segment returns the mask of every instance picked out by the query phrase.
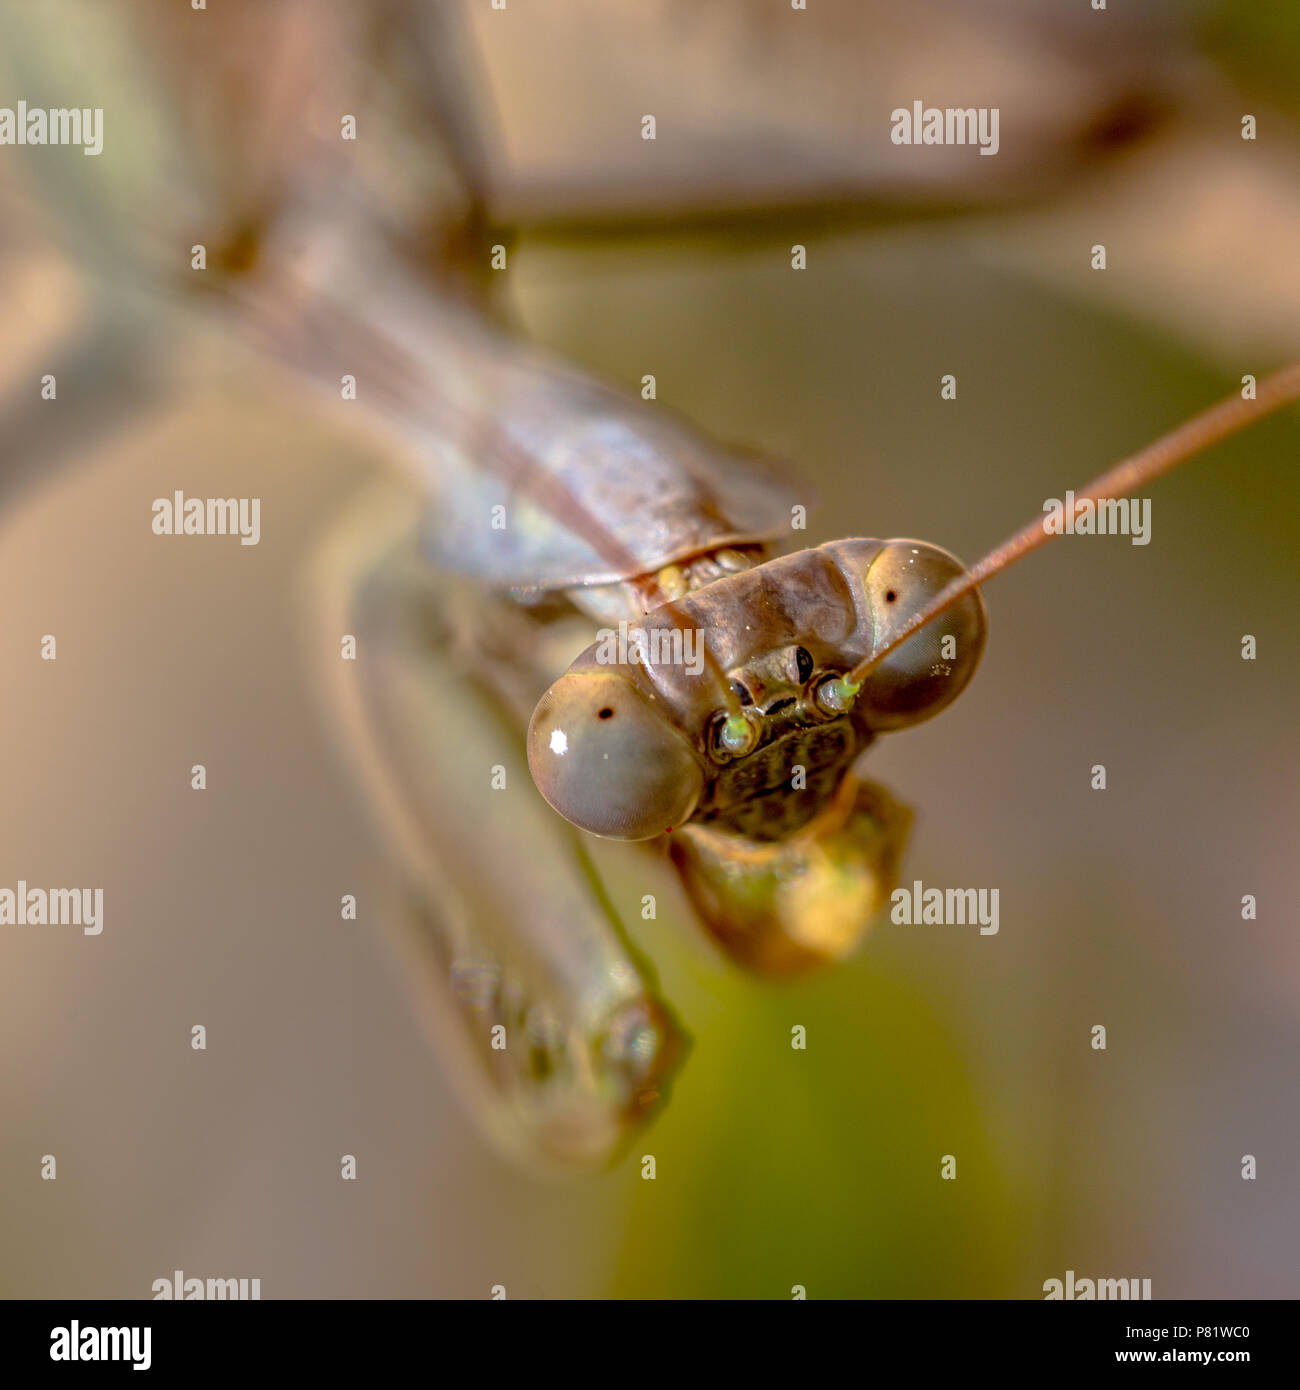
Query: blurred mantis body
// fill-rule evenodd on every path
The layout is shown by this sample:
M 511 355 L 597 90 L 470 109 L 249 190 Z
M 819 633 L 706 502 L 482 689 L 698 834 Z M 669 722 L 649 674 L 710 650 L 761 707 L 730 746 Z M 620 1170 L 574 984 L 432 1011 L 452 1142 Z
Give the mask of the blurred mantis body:
M 568 1162 L 606 1161 L 661 1103 L 684 1050 L 683 1034 L 611 907 L 581 833 L 646 840 L 667 851 L 703 924 L 738 962 L 777 976 L 850 951 L 893 885 L 911 813 L 851 770 L 873 739 L 938 713 L 966 686 L 984 648 L 984 602 L 951 555 L 918 541 L 845 540 L 787 555 L 798 498 L 740 456 L 704 439 L 660 406 L 621 397 L 494 327 L 453 268 L 475 242 L 474 137 L 458 95 L 462 56 L 431 7 L 378 4 L 365 17 L 293 3 L 280 6 L 225 5 L 222 19 L 154 9 L 155 41 L 177 64 L 169 78 L 141 65 L 114 27 L 86 17 L 79 41 L 111 50 L 113 72 L 156 98 L 132 129 L 107 95 L 105 153 L 92 170 L 42 163 L 84 263 L 107 270 L 90 336 L 72 355 L 101 372 L 104 354 L 146 389 L 161 369 L 158 334 L 189 327 L 194 296 L 178 294 L 194 245 L 205 247 L 210 310 L 329 398 L 353 381 L 356 405 L 413 472 L 423 500 L 420 516 L 384 496 L 328 544 L 314 573 L 316 668 L 410 905 L 402 941 L 458 1078 L 490 1130 L 518 1152 Z M 17 23 L 33 73 L 59 46 L 54 35 Z M 339 140 L 340 112 L 359 111 L 364 145 Z M 356 637 L 356 663 L 337 657 L 344 637 Z

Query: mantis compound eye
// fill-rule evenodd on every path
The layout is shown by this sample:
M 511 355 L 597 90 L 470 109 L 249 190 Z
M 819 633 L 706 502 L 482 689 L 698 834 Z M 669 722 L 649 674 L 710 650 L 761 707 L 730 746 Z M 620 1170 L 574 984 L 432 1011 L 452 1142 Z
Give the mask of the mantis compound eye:
M 650 839 L 684 823 L 692 815 L 703 788 L 703 773 L 692 747 L 632 683 L 613 671 L 570 671 L 555 681 L 536 707 L 530 723 L 527 742 L 528 761 L 535 783 L 548 803 L 570 822 L 599 836 L 628 840 Z
M 977 668 L 986 640 L 986 611 L 979 591 L 972 591 L 906 641 L 864 680 L 855 705 L 875 730 L 897 729 L 915 724 L 940 712 L 964 689 Z M 878 650 L 951 581 L 965 572 L 962 565 L 949 553 L 935 546 L 911 540 L 888 541 L 867 569 L 864 585 L 871 603 L 875 645 Z

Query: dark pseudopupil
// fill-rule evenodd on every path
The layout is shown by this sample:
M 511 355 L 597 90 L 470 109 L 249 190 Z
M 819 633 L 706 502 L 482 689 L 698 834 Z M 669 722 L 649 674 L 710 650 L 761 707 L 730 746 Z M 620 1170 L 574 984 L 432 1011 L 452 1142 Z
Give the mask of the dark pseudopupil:
M 609 707 L 604 707 L 599 711 L 598 716 L 600 719 L 605 720 L 612 718 L 614 713 L 613 709 Z
M 897 593 L 892 589 L 886 592 L 886 602 L 891 603 L 895 602 L 897 598 Z

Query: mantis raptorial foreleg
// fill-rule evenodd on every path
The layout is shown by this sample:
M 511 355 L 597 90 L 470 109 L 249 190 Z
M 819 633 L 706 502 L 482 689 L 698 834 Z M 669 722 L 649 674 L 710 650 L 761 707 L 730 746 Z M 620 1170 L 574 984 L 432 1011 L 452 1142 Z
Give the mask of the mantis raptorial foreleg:
M 427 568 L 413 544 L 404 496 L 392 493 L 381 503 L 360 509 L 322 551 L 311 582 L 312 649 L 332 716 L 344 724 L 351 771 L 363 784 L 389 860 L 397 868 L 408 912 L 390 914 L 425 1019 L 456 1063 L 448 1068 L 489 1130 L 515 1151 L 567 1162 L 606 1161 L 659 1105 L 684 1048 L 684 1037 L 610 908 L 577 833 L 551 813 L 529 780 L 518 720 L 530 684 L 545 683 L 521 645 L 511 670 L 486 668 L 471 636 L 479 621 L 500 638 L 502 614 L 477 610 L 495 602 Z

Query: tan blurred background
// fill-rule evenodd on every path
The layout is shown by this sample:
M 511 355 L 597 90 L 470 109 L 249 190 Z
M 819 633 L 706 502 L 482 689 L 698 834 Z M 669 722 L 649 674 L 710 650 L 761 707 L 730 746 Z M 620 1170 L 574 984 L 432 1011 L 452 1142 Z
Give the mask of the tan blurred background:
M 261 1277 L 264 1296 L 520 1297 L 741 1296 L 1038 1297 L 1051 1276 L 1149 1277 L 1158 1297 L 1296 1297 L 1300 958 L 1295 933 L 1297 413 L 1263 425 L 1152 489 L 1153 542 L 1064 541 L 991 586 L 989 651 L 974 685 L 942 719 L 873 749 L 869 771 L 918 809 L 905 881 L 1000 888 L 1001 932 L 879 925 L 853 962 L 784 990 L 745 979 L 681 919 L 636 931 L 695 1042 L 666 1114 L 634 1150 L 657 1155 L 658 1180 L 644 1183 L 634 1158 L 608 1174 L 555 1184 L 507 1164 L 480 1143 L 414 1022 L 383 931 L 393 886 L 309 681 L 306 571 L 325 534 L 388 463 L 381 449 L 219 335 L 195 337 L 155 400 L 131 402 L 125 432 L 88 432 L 46 467 L 39 429 L 7 456 L 29 473 L 0 514 L 0 881 L 104 886 L 104 935 L 0 927 L 0 1289 L 6 1296 L 145 1296 L 164 1274 Z M 1151 6 L 1134 20 L 1030 5 L 761 7 L 634 6 L 510 3 L 505 14 L 467 5 L 455 65 L 484 143 L 481 170 L 497 226 L 515 228 L 507 300 L 533 337 L 629 388 L 654 371 L 661 398 L 714 434 L 796 460 L 821 497 L 813 535 L 919 535 L 973 559 L 1067 488 L 1300 348 L 1299 43 L 1289 5 Z M 0 385 L 37 382 L 58 331 L 96 295 L 75 237 L 55 237 L 54 194 L 0 151 L 7 222 Z M 1002 153 L 925 165 L 882 142 L 890 107 L 1003 103 Z M 262 497 L 261 544 L 161 541 L 147 529 L 152 498 L 186 494 Z M 642 111 L 663 111 L 651 178 L 637 132 Z M 607 850 L 617 896 L 636 901 L 634 861 Z M 13 76 L 14 39 L 0 105 L 37 92 Z M 338 922 L 340 893 L 360 899 L 360 923 Z M 358 1155 L 359 1181 L 339 1181 L 340 1154 Z M 791 1024 L 808 1026 L 809 1052 L 789 1050 Z M 1258 896 L 1259 921 L 1240 921 L 1241 894 Z M 1242 113 L 1259 116 L 1259 140 L 1239 139 Z M 208 765 L 209 790 L 189 791 L 193 763 Z M 958 376 L 958 401 L 939 400 L 942 373 Z M 1095 241 L 1109 250 L 1104 274 L 1087 268 Z M 38 659 L 44 633 L 58 636 L 58 661 Z M 792 243 L 808 246 L 808 270 L 789 269 Z M 208 1051 L 190 1051 L 192 1024 L 207 1025 Z

